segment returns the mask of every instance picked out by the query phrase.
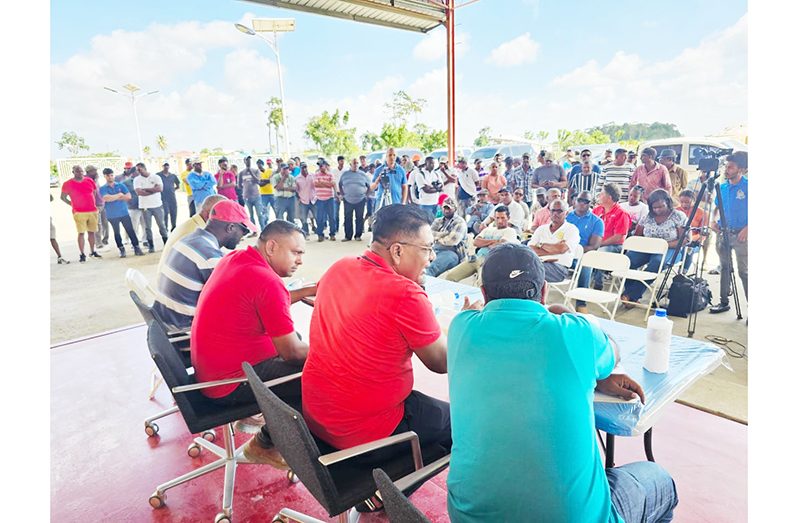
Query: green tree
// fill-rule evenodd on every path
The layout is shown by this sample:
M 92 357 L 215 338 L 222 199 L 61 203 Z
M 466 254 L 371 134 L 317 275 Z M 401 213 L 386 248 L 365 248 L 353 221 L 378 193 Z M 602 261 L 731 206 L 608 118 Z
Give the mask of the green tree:
M 490 140 L 491 128 L 489 127 L 484 127 L 478 131 L 478 136 L 473 142 L 475 147 L 483 147 L 489 144 Z
M 162 135 L 157 135 L 156 140 L 156 144 L 159 150 L 163 152 L 166 152 L 168 148 L 168 143 L 166 138 Z
M 559 150 L 562 151 L 566 150 L 572 142 L 572 133 L 565 129 L 557 129 L 557 145 Z
M 543 143 L 547 141 L 550 133 L 546 131 L 537 131 L 539 132 L 526 131 L 523 135 L 525 139 L 531 141 L 535 141 Z
M 148 146 L 144 146 L 142 150 L 143 154 L 147 157 L 149 157 L 151 153 L 151 148 L 148 144 Z
M 385 122 L 379 135 L 381 143 L 388 147 L 419 147 L 420 143 L 418 135 L 407 127 L 406 123 L 396 124 Z
M 349 112 L 344 112 L 342 116 L 337 108 L 332 114 L 325 110 L 321 115 L 313 117 L 306 124 L 304 135 L 314 143 L 315 143 L 325 156 L 329 156 L 335 153 L 342 154 L 349 154 L 355 152 L 357 148 L 355 137 L 355 128 L 346 128 L 349 121 Z
M 376 151 L 385 147 L 381 140 L 380 135 L 372 132 L 366 132 L 361 135 L 360 142 L 361 148 L 367 151 Z
M 411 116 L 415 117 L 422 112 L 423 108 L 427 104 L 427 100 L 423 98 L 414 99 L 403 90 L 393 93 L 393 98 L 391 102 L 385 104 L 385 107 L 389 109 L 393 120 L 404 122 Z
M 77 156 L 82 150 L 89 151 L 90 147 L 85 143 L 85 139 L 72 131 L 66 131 L 62 133 L 61 139 L 55 142 L 58 146 L 59 150 L 67 149 L 73 156 Z
M 267 103 L 268 110 L 267 111 L 267 123 L 275 128 L 275 132 L 276 150 L 280 151 L 279 140 L 280 135 L 279 130 L 283 123 L 283 114 L 282 101 L 276 97 L 272 97 Z
M 120 156 L 118 151 L 109 151 L 105 152 L 96 152 L 91 154 L 90 156 L 93 157 L 103 158 L 112 157 L 116 157 Z
M 447 146 L 448 138 L 448 132 L 445 130 L 437 130 L 429 128 L 426 124 L 416 124 L 413 129 L 418 136 L 419 148 L 423 151 L 427 152 Z

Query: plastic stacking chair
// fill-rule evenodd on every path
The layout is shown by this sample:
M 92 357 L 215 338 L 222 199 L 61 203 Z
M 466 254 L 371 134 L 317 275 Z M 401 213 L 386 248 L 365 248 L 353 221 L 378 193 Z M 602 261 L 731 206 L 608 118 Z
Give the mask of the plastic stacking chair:
M 377 490 L 372 474 L 375 464 L 367 465 L 354 458 L 376 450 L 399 445 L 403 447 L 396 455 L 376 465 L 384 470 L 390 478 L 399 478 L 422 468 L 424 457 L 432 461 L 442 457 L 443 453 L 440 449 L 422 454 L 417 434 L 413 430 L 342 450 L 336 450 L 311 434 L 301 414 L 282 401 L 263 384 L 249 364 L 244 362 L 243 366 L 253 392 L 263 414 L 269 434 L 276 448 L 302 483 L 327 512 L 340 523 L 356 521 L 358 515 L 353 507 L 372 498 Z M 284 507 L 271 521 L 282 522 L 321 523 L 317 519 Z
M 132 268 L 128 268 L 125 275 L 125 281 L 130 291 L 135 292 L 141 299 L 144 304 L 151 307 L 155 300 L 156 296 L 156 292 L 147 279 L 140 271 Z
M 571 280 L 571 286 L 565 294 L 565 304 L 569 307 L 572 300 L 584 301 L 596 304 L 613 320 L 620 300 L 625 278 L 614 278 L 609 291 L 598 290 L 589 288 L 581 288 L 577 287 L 578 278 L 581 271 L 589 268 L 611 272 L 630 269 L 630 259 L 623 254 L 599 251 L 589 251 L 583 255 Z M 612 305 L 612 311 L 608 310 L 608 305 Z
M 204 396 L 199 390 L 209 387 L 246 381 L 244 377 L 209 382 L 195 383 L 193 376 L 189 375 L 162 328 L 155 322 L 149 322 L 147 343 L 151 355 L 175 399 L 180 413 L 191 432 L 196 433 L 208 431 L 216 427 L 222 427 L 224 447 L 218 446 L 200 437 L 196 437 L 188 449 L 189 457 L 198 457 L 203 449 L 214 453 L 219 459 L 172 480 L 158 485 L 149 499 L 150 506 L 157 509 L 165 506 L 167 490 L 224 467 L 225 471 L 222 506 L 222 511 L 216 515 L 215 523 L 230 523 L 232 519 L 232 506 L 236 465 L 249 463 L 243 454 L 242 447 L 235 448 L 233 437 L 233 422 L 253 415 L 258 412 L 258 407 L 255 403 L 234 407 L 219 405 Z M 299 378 L 301 372 L 264 383 L 258 379 L 258 384 L 265 389 Z
M 549 282 L 548 285 L 549 290 L 557 292 L 564 300 L 565 296 L 565 293 L 571 286 L 573 280 L 577 273 L 575 269 L 569 269 L 569 277 L 559 282 Z M 578 263 L 584 253 L 584 249 L 582 245 L 578 244 L 574 258 Z
M 394 482 L 388 476 L 382 469 L 373 469 L 373 477 L 378 488 L 378 496 L 382 501 L 390 523 L 429 523 L 428 519 L 410 502 L 403 492 L 412 487 L 433 477 L 448 467 L 450 460 L 450 454 Z
M 623 278 L 627 280 L 635 280 L 641 282 L 649 293 L 649 299 L 646 305 L 646 312 L 644 316 L 644 322 L 648 317 L 653 302 L 656 302 L 656 282 L 662 273 L 668 248 L 668 242 L 664 239 L 639 236 L 629 236 L 624 242 L 621 254 L 626 255 L 627 252 L 632 251 L 647 254 L 661 254 L 661 260 L 656 272 L 641 270 L 628 269 L 616 270 L 612 272 L 612 277 Z M 631 302 L 620 299 L 622 303 L 642 307 L 642 303 Z

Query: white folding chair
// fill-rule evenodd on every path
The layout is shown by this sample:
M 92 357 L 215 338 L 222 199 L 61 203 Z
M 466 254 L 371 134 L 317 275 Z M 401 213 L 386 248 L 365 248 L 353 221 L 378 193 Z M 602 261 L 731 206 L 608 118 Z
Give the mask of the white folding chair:
M 656 272 L 643 270 L 626 269 L 613 271 L 612 276 L 618 278 L 622 278 L 638 281 L 643 284 L 648 291 L 650 295 L 646 308 L 646 312 L 644 318 L 648 317 L 652 304 L 656 302 L 658 307 L 659 305 L 656 299 L 656 282 L 662 273 L 662 269 L 665 263 L 668 249 L 668 242 L 664 239 L 639 236 L 632 236 L 627 238 L 624 242 L 622 250 L 622 254 L 626 255 L 627 252 L 631 251 L 654 255 L 657 254 L 661 255 L 661 260 Z M 621 302 L 637 307 L 642 307 L 643 303 L 632 302 L 621 299 Z
M 144 304 L 151 307 L 156 298 L 156 292 L 147 279 L 140 271 L 132 268 L 128 268 L 125 275 L 125 281 L 129 289 L 130 290 L 135 292 Z
M 617 292 L 612 291 L 616 288 L 615 281 L 608 291 L 577 287 L 579 276 L 582 270 L 587 269 L 599 270 L 612 272 L 630 269 L 630 259 L 623 254 L 599 251 L 590 251 L 583 254 L 571 280 L 571 284 L 565 295 L 565 306 L 571 306 L 570 301 L 582 301 L 597 304 L 613 321 L 619 302 L 625 280 L 622 276 L 617 288 Z M 608 308 L 608 304 L 614 304 L 611 312 Z
M 559 282 L 548 282 L 547 285 L 550 291 L 555 291 L 565 299 L 566 290 L 570 289 L 572 281 L 578 272 L 574 269 L 569 269 L 569 277 Z M 578 263 L 584 253 L 584 249 L 582 245 L 578 243 L 574 258 L 578 265 Z

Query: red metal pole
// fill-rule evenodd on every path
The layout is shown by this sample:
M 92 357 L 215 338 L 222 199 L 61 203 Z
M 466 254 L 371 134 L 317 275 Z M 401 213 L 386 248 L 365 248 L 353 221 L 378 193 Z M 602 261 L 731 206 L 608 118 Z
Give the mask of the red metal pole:
M 454 4 L 455 0 L 447 0 L 446 20 L 447 40 L 447 114 L 448 118 L 447 125 L 447 131 L 448 137 L 447 144 L 449 163 L 450 167 L 456 162 L 455 151 L 455 61 Z

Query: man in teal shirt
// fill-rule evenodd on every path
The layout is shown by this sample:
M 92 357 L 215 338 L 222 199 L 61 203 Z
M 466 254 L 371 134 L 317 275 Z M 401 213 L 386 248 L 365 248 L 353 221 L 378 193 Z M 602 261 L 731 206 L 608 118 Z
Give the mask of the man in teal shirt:
M 497 521 L 610 522 L 670 521 L 677 499 L 674 481 L 663 468 L 652 462 L 633 463 L 604 471 L 595 434 L 593 390 L 643 401 L 645 396 L 639 385 L 626 375 L 611 374 L 619 359 L 606 335 L 586 318 L 558 305 L 547 309 L 544 305 L 547 290 L 542 262 L 528 247 L 507 243 L 492 250 L 484 262 L 482 275 L 483 309 L 463 311 L 452 321 L 448 334 L 448 362 L 453 445 L 448 485 L 448 510 L 452 523 Z

